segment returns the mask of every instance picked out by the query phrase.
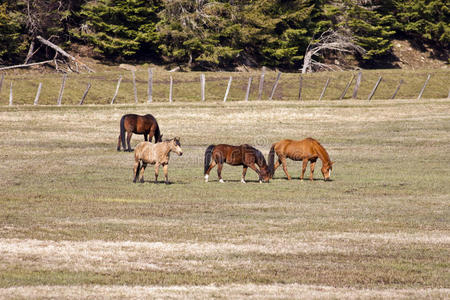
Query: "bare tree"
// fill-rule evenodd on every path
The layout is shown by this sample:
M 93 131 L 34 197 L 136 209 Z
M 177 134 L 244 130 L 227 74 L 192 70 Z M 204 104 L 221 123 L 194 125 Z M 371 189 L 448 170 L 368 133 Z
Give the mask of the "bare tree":
M 366 51 L 354 41 L 350 34 L 343 30 L 337 31 L 329 28 L 327 31 L 323 32 L 319 38 L 311 41 L 306 50 L 304 57 L 304 61 L 302 69 L 302 73 L 312 72 L 315 69 L 326 69 L 331 70 L 340 69 L 338 66 L 330 64 L 322 63 L 314 59 L 315 56 L 319 56 L 321 52 L 328 51 L 332 51 L 342 53 L 357 53 L 363 55 Z

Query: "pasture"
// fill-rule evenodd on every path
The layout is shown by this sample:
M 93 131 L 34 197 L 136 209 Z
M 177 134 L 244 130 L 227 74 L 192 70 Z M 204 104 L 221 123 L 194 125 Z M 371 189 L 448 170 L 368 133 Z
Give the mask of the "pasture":
M 450 156 L 450 99 L 426 100 L 321 101 L 277 101 L 214 103 L 154 103 L 150 105 L 24 106 L 0 107 L 0 298 L 67 297 L 105 297 L 130 298 L 148 296 L 158 297 L 273 298 L 446 298 L 450 297 L 449 271 L 450 267 Z M 300 163 L 288 162 L 288 169 L 294 180 L 287 181 L 280 167 L 269 184 L 259 184 L 254 171 L 247 171 L 247 185 L 240 182 L 242 168 L 225 165 L 222 173 L 225 183 L 218 183 L 215 168 L 207 185 L 203 179 L 203 154 L 207 145 L 221 143 L 237 144 L 248 143 L 262 151 L 266 158 L 271 144 L 283 138 L 301 139 L 310 136 L 322 143 L 335 163 L 331 182 L 324 182 L 320 171 L 321 161 L 316 168 L 315 181 L 299 181 Z M 120 117 L 126 113 L 151 113 L 156 117 L 164 137 L 180 136 L 184 156 L 172 155 L 169 167 L 169 185 L 152 183 L 154 170 L 148 166 L 144 184 L 133 184 L 133 154 L 116 151 Z M 132 147 L 142 140 L 143 136 L 133 135 Z

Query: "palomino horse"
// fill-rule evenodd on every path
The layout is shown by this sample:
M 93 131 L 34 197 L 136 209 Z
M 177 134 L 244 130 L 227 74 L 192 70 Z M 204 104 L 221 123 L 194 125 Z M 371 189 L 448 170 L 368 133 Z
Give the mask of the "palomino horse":
M 300 179 L 303 180 L 304 174 L 309 160 L 310 163 L 310 180 L 313 180 L 313 175 L 316 161 L 319 157 L 322 161 L 322 166 L 321 170 L 325 180 L 330 180 L 333 162 L 331 161 L 327 152 L 321 144 L 316 140 L 312 138 L 307 138 L 303 140 L 297 141 L 286 139 L 273 144 L 269 153 L 269 170 L 272 178 L 276 169 L 281 163 L 289 181 L 292 177 L 288 174 L 286 164 L 286 157 L 296 161 L 303 161 Z M 274 153 L 276 152 L 278 159 L 274 166 Z
M 218 166 L 217 170 L 219 182 L 223 183 L 224 182 L 221 175 L 222 168 L 224 162 L 231 165 L 236 166 L 242 165 L 243 169 L 241 182 L 245 184 L 245 177 L 248 166 L 257 173 L 260 181 L 268 182 L 270 178 L 270 173 L 263 154 L 258 150 L 249 145 L 245 144 L 239 146 L 235 146 L 223 144 L 218 145 L 212 145 L 208 146 L 205 152 L 204 168 L 205 182 L 208 182 L 209 174 L 212 168 L 217 164 Z M 256 169 L 255 163 L 260 169 Z
M 159 166 L 162 165 L 164 170 L 165 182 L 168 185 L 168 165 L 170 156 L 170 152 L 173 151 L 180 156 L 183 154 L 180 143 L 180 138 L 175 138 L 154 144 L 150 142 L 142 142 L 137 145 L 134 151 L 135 160 L 134 167 L 134 177 L 133 182 L 136 182 L 139 176 L 140 183 L 144 182 L 143 175 L 147 164 L 155 165 L 155 184 L 157 181 L 159 170 Z
M 158 124 L 155 118 L 151 114 L 143 115 L 127 114 L 123 115 L 120 121 L 120 133 L 118 139 L 117 151 L 120 151 L 120 147 L 121 143 L 124 150 L 131 152 L 132 150 L 130 144 L 131 137 L 133 133 L 138 134 L 144 134 L 144 141 L 151 141 L 153 136 L 155 137 L 155 143 L 161 142 L 162 138 Z M 127 134 L 127 141 L 128 149 L 126 150 L 125 139 L 125 131 Z

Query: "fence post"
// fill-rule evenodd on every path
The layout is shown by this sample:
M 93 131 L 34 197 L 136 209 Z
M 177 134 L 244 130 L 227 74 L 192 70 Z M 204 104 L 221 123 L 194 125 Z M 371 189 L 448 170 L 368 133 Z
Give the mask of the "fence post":
M 137 90 L 136 83 L 136 75 L 134 70 L 131 71 L 132 75 L 133 88 L 135 103 L 136 105 L 138 102 Z
M 258 96 L 258 100 L 262 100 L 263 89 L 264 83 L 264 79 L 265 75 L 266 67 L 263 67 L 262 69 L 262 73 L 260 78 L 259 87 Z
M 302 87 L 303 79 L 302 75 L 300 75 L 299 84 L 299 89 L 298 100 L 301 100 L 302 91 Z
M 273 97 L 278 84 L 279 80 L 281 76 L 281 72 L 278 72 L 276 80 L 272 89 L 271 94 L 269 98 L 269 100 L 272 100 Z
M 418 100 L 420 100 L 422 97 L 424 91 L 426 87 L 431 76 L 431 74 L 428 74 L 428 76 L 423 86 L 417 99 Z
M 352 96 L 352 99 L 356 99 L 357 97 L 358 90 L 360 86 L 362 78 L 362 72 L 359 72 L 357 75 L 356 81 Z
M 152 102 L 152 98 L 153 82 L 153 70 L 152 68 L 148 68 L 148 101 L 146 102 L 150 103 Z
M 228 84 L 224 98 L 223 102 L 226 102 L 228 95 L 231 85 L 232 81 L 232 76 L 230 76 L 230 78 L 228 82 Z
M 345 95 L 347 92 L 355 76 L 353 73 L 352 76 L 350 80 L 347 84 L 344 90 L 339 99 L 340 100 L 342 100 L 345 96 Z
M 89 91 L 91 87 L 91 83 L 88 83 L 87 87 L 79 103 L 79 105 L 82 105 L 84 102 L 85 98 L 86 98 Z
M 64 74 L 63 77 L 61 86 L 59 94 L 57 101 L 57 105 L 60 106 L 61 106 L 63 94 L 65 86 L 65 83 L 67 78 L 67 74 Z
M 0 94 L 1 92 L 3 83 L 5 75 L 2 73 L 0 80 Z
M 370 101 L 374 95 L 378 87 L 378 86 L 382 79 L 382 76 L 379 76 L 379 78 L 376 83 L 372 91 L 369 95 L 368 97 L 368 101 Z
M 170 76 L 170 81 L 169 96 L 169 102 L 172 103 L 173 101 L 173 78 L 174 77 Z
M 120 86 L 120 84 L 122 80 L 122 75 L 120 75 L 118 80 L 114 96 L 113 97 L 110 104 L 114 104 L 116 97 L 117 97 Z
M 402 78 L 399 82 L 399 83 L 391 98 L 392 101 L 396 96 L 400 88 L 404 81 L 403 80 Z
M 200 76 L 201 90 L 201 101 L 205 101 L 205 74 L 201 74 Z
M 245 101 L 248 101 L 250 93 L 251 88 L 252 80 L 253 79 L 251 75 L 248 80 L 248 83 L 246 92 Z
M 40 95 L 42 86 L 42 85 L 41 81 L 38 86 L 37 92 L 34 100 L 34 105 L 37 105 L 39 100 Z
M 330 81 L 330 78 L 327 78 L 327 80 L 325 84 L 321 94 L 319 98 L 319 101 L 322 100 L 323 97 L 325 93 L 327 88 Z
M 9 106 L 12 106 L 13 104 L 13 83 L 11 80 L 10 87 L 9 102 Z

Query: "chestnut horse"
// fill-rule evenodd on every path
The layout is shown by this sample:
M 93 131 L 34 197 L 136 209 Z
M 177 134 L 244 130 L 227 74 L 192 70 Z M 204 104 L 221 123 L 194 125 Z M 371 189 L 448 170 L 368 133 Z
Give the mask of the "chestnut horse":
M 286 164 L 286 158 L 289 158 L 295 161 L 302 161 L 302 172 L 299 180 L 303 180 L 304 175 L 308 162 L 310 162 L 310 180 L 313 180 L 313 175 L 316 161 L 319 157 L 322 161 L 322 166 L 321 170 L 325 180 L 326 181 L 330 179 L 333 162 L 331 161 L 327 152 L 321 144 L 316 140 L 312 138 L 307 138 L 303 140 L 297 141 L 286 139 L 273 144 L 269 153 L 269 165 L 270 177 L 272 178 L 276 169 L 278 168 L 281 163 L 283 169 L 289 181 L 292 177 L 288 174 Z M 276 152 L 278 159 L 274 166 L 274 153 Z
M 168 140 L 154 144 L 150 142 L 142 142 L 137 145 L 134 152 L 135 160 L 134 168 L 133 169 L 134 173 L 134 177 L 133 182 L 136 182 L 139 176 L 140 183 L 144 182 L 143 175 L 147 164 L 155 165 L 155 184 L 157 181 L 159 170 L 159 166 L 162 165 L 163 167 L 165 179 L 165 183 L 168 184 L 168 165 L 170 156 L 170 152 L 173 151 L 180 156 L 183 154 L 180 143 L 180 139 L 176 137 L 170 140 Z
M 144 134 L 144 141 L 151 141 L 153 136 L 155 137 L 155 143 L 161 142 L 162 138 L 158 124 L 155 118 L 151 114 L 143 115 L 127 114 L 123 115 L 120 121 L 120 133 L 118 139 L 117 151 L 120 151 L 120 146 L 122 142 L 123 151 L 132 151 L 130 144 L 131 137 L 133 133 L 138 134 Z M 127 143 L 128 149 L 126 149 L 125 140 L 125 131 L 127 134 Z
M 245 184 L 245 177 L 248 166 L 258 174 L 260 182 L 268 182 L 270 178 L 270 173 L 263 154 L 258 150 L 247 144 L 244 144 L 239 146 L 235 146 L 223 144 L 218 145 L 212 145 L 208 146 L 205 152 L 204 169 L 205 182 L 208 182 L 209 174 L 212 168 L 217 164 L 218 166 L 217 170 L 219 182 L 223 183 L 224 182 L 221 175 L 222 168 L 224 162 L 233 166 L 238 166 L 242 165 L 243 169 L 241 182 Z M 259 170 L 254 166 L 258 164 Z

